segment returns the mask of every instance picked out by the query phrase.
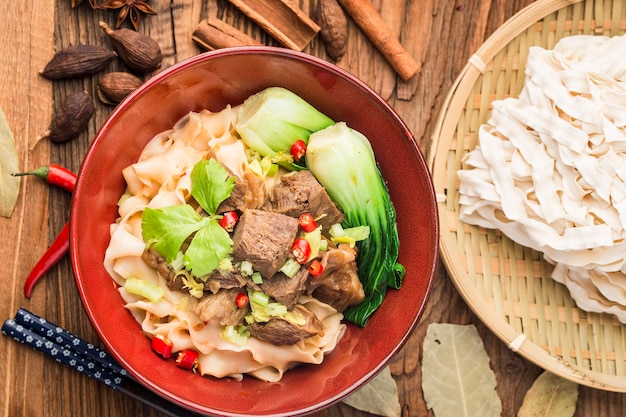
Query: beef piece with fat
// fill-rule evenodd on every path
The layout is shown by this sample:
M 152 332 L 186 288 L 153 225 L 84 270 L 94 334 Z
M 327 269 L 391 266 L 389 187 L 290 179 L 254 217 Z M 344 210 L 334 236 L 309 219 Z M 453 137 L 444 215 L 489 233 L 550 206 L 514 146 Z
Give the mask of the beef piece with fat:
M 211 273 L 204 283 L 204 289 L 215 293 L 222 289 L 243 288 L 246 284 L 245 280 L 238 271 L 224 271 L 216 270 Z M 198 281 L 203 281 L 203 279 L 199 277 Z
M 249 209 L 259 209 L 264 205 L 266 198 L 266 189 L 264 181 L 256 175 L 248 172 L 241 178 L 231 174 L 235 179 L 235 185 L 229 197 L 220 204 L 217 210 L 218 213 L 223 213 L 234 210 L 244 212 Z
M 268 295 L 277 301 L 287 306 L 288 310 L 292 310 L 300 297 L 306 291 L 309 274 L 305 267 L 301 267 L 299 271 L 291 278 L 281 272 L 277 273 L 269 279 L 265 279 L 262 284 L 253 287 Z
M 264 207 L 264 209 L 298 218 L 302 213 L 311 213 L 314 218 L 318 219 L 317 223 L 326 230 L 332 225 L 343 221 L 344 215 L 330 198 L 325 189 L 308 170 L 304 170 L 285 175 L 280 178 L 280 183 L 276 184 L 269 192 L 267 201 Z
M 264 323 L 254 323 L 247 326 L 251 336 L 255 337 L 260 340 L 268 342 L 277 345 L 292 345 L 301 340 L 315 336 L 324 334 L 322 322 L 312 312 L 301 305 L 297 305 L 292 312 L 304 318 L 304 325 L 298 325 L 282 318 L 275 317 Z
M 208 292 L 200 299 L 193 312 L 198 315 L 202 321 L 207 322 L 216 320 L 222 325 L 236 325 L 242 322 L 243 318 L 249 311 L 249 307 L 239 308 L 236 304 L 236 296 L 243 291 L 236 289 L 223 289 L 214 294 Z
M 181 278 L 176 275 L 171 265 L 166 262 L 165 258 L 151 248 L 147 248 L 142 255 L 142 259 L 151 267 L 157 270 L 161 276 L 165 278 L 168 288 L 173 291 L 179 291 L 183 290 L 184 284 L 181 279 Z
M 332 306 L 340 312 L 344 311 L 349 307 L 357 304 L 363 301 L 365 295 L 362 284 L 358 277 L 356 259 L 356 250 L 345 243 L 336 248 L 331 248 L 324 254 L 321 261 L 323 268 L 322 274 L 318 277 L 313 278 L 308 281 L 307 294 L 311 295 L 319 300 Z

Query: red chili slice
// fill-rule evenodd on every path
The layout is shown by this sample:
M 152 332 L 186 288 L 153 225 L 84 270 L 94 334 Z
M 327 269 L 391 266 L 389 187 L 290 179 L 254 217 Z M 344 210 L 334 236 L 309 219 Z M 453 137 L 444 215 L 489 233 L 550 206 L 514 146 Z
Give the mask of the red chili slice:
M 197 351 L 188 349 L 186 349 L 179 352 L 176 358 L 175 363 L 178 367 L 189 370 L 193 369 L 197 365 L 198 353 Z
M 317 227 L 316 221 L 315 220 L 312 214 L 308 213 L 302 213 L 304 214 L 300 215 L 298 220 L 300 225 L 301 229 L 308 233 L 314 231 Z
M 164 336 L 160 334 L 156 334 L 158 335 L 153 336 L 151 340 L 151 347 L 157 354 L 166 359 L 171 357 L 172 350 L 173 346 L 172 342 Z
M 239 292 L 236 297 L 235 302 L 238 308 L 244 308 L 245 306 L 249 304 L 249 298 L 247 294 L 242 292 Z
M 322 264 L 319 260 L 316 259 L 312 260 L 308 267 L 308 271 L 311 275 L 315 277 L 319 277 L 322 274 L 323 270 L 323 266 Z
M 291 249 L 291 253 L 295 259 L 299 264 L 304 264 L 308 259 L 311 253 L 311 248 L 309 243 L 306 239 L 302 238 L 297 238 L 294 242 Z
M 236 211 L 230 211 L 226 213 L 225 213 L 219 222 L 220 226 L 225 229 L 229 233 L 233 231 L 239 219 L 239 217 Z
M 302 140 L 296 140 L 292 145 L 290 150 L 291 154 L 296 162 L 299 162 L 304 156 L 306 152 L 307 147 L 304 141 Z

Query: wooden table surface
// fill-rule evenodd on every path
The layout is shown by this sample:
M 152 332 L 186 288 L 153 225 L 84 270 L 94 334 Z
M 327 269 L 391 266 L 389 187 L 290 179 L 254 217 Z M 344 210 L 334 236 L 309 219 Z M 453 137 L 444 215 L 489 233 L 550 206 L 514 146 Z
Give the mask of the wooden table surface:
M 407 122 L 425 153 L 429 152 L 430 138 L 443 101 L 467 60 L 489 35 L 532 0 L 375 0 L 373 4 L 407 49 L 423 65 L 419 74 L 408 82 L 402 82 L 350 19 L 347 53 L 337 64 L 355 74 L 381 94 Z M 94 93 L 97 76 L 65 81 L 48 81 L 37 75 L 56 50 L 78 43 L 109 45 L 109 41 L 97 24 L 101 19 L 113 27 L 116 17 L 115 11 L 92 10 L 87 2 L 72 10 L 69 0 L 21 0 L 0 2 L 0 19 L 3 25 L 3 38 L 0 42 L 0 104 L 14 133 L 21 169 L 32 169 L 48 163 L 59 163 L 77 172 L 90 140 L 113 108 L 99 102 L 87 131 L 71 142 L 54 145 L 45 140 L 33 147 L 36 137 L 48 127 L 53 110 L 67 93 L 81 89 Z M 30 309 L 86 339 L 101 344 L 80 303 L 68 256 L 52 269 L 27 300 L 23 295 L 23 282 L 29 271 L 68 218 L 71 196 L 32 177 L 22 180 L 19 199 L 11 218 L 0 218 L 0 241 L 5 285 L 0 293 L 0 320 L 12 317 L 20 306 Z M 88 416 L 92 417 L 159 416 L 156 412 L 5 337 L 0 337 L 0 379 L 3 388 L 0 392 L 0 416 Z M 498 391 L 503 403 L 503 416 L 515 416 L 529 387 L 542 370 L 511 351 L 480 322 L 464 302 L 441 265 L 421 322 L 390 366 L 397 383 L 404 416 L 430 416 L 422 395 L 420 363 L 422 341 L 429 323 L 440 322 L 476 325 L 491 359 L 491 366 L 497 375 Z M 163 68 L 202 51 L 191 41 L 191 31 L 207 16 L 216 16 L 247 32 L 265 44 L 277 44 L 225 0 L 152 0 L 148 3 L 157 11 L 157 15 L 144 17 L 139 30 L 157 39 L 164 53 Z M 576 416 L 604 417 L 621 415 L 626 402 L 626 395 L 580 387 Z M 321 416 L 368 416 L 341 403 L 317 414 Z M 304 51 L 330 60 L 320 39 L 315 39 Z M 317 0 L 300 0 L 298 5 L 311 15 Z M 117 61 L 108 70 L 121 68 Z

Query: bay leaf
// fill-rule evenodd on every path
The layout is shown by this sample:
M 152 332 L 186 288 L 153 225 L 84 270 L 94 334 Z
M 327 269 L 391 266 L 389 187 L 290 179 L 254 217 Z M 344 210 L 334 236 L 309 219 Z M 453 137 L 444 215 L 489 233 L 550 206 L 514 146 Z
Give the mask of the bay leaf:
M 490 367 L 489 358 L 475 326 L 438 323 L 432 323 L 428 327 L 423 346 L 422 371 L 422 388 L 427 407 L 433 410 L 436 417 L 500 417 L 502 410 L 502 403 L 496 391 L 496 376 Z
M 19 164 L 14 139 L 2 109 L 0 107 L 0 216 L 6 217 L 10 217 L 12 213 L 16 203 L 18 195 L 20 182 L 20 177 L 12 176 L 11 174 L 19 171 Z
M 523 403 L 518 412 L 517 417 L 572 417 L 575 413 L 578 397 L 578 384 L 558 376 L 545 370 L 535 381 L 524 397 Z
M 344 403 L 356 409 L 377 415 L 388 417 L 400 417 L 401 413 L 401 407 L 399 402 L 398 393 L 396 382 L 393 378 L 389 367 L 385 367 L 381 372 L 368 383 L 351 395 L 343 400 Z

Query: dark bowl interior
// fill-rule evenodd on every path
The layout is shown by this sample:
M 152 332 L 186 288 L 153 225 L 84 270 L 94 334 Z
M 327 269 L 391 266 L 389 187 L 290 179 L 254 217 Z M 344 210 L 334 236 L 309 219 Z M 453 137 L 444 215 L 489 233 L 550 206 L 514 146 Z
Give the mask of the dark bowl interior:
M 402 347 L 421 315 L 435 274 L 438 252 L 438 218 L 431 178 L 424 159 L 410 131 L 388 104 L 371 89 L 352 75 L 327 62 L 305 54 L 274 47 L 246 47 L 220 50 L 196 56 L 171 67 L 150 79 L 115 109 L 101 128 L 90 146 L 80 170 L 71 210 L 70 233 L 72 263 L 79 292 L 88 316 L 108 349 L 132 375 L 152 390 L 177 403 L 201 413 L 222 416 L 293 416 L 307 414 L 328 406 L 349 395 L 377 374 Z M 241 381 L 204 377 L 179 369 L 151 352 L 149 339 L 143 335 L 138 324 L 125 308 L 112 280 L 103 267 L 104 252 L 109 242 L 109 226 L 117 217 L 117 201 L 126 188 L 121 171 L 136 160 L 143 147 L 155 134 L 170 128 L 186 113 L 206 109 L 218 112 L 228 104 L 238 105 L 247 97 L 269 86 L 280 86 L 290 89 L 336 121 L 344 121 L 370 139 L 396 209 L 400 236 L 400 261 L 408 270 L 401 290 L 390 290 L 383 304 L 364 328 L 350 325 L 337 348 L 319 365 L 304 365 L 290 371 L 278 383 L 269 383 L 246 377 Z

